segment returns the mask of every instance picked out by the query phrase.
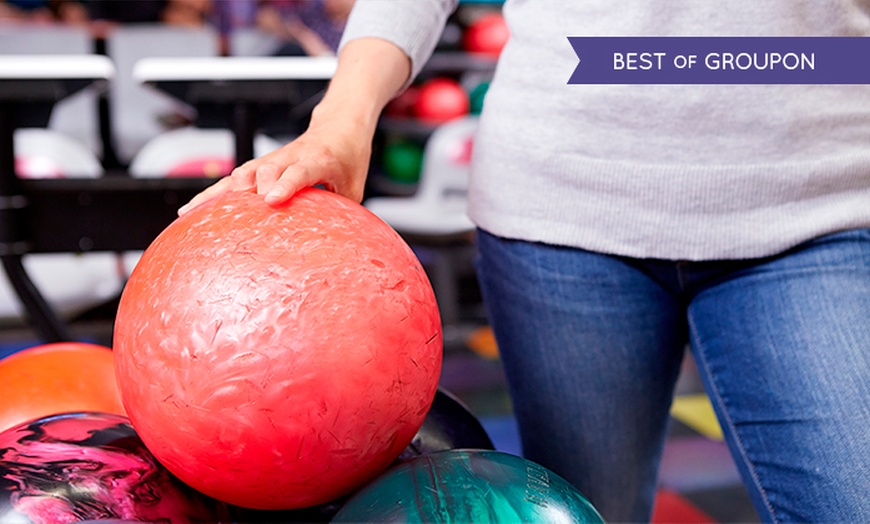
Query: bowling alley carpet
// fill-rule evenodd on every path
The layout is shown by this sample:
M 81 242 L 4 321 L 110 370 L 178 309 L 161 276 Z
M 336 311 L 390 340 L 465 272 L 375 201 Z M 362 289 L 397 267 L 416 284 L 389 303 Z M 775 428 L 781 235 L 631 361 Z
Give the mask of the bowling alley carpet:
M 760 522 L 753 509 L 720 433 L 691 361 L 686 361 L 677 389 L 677 400 L 672 410 L 673 420 L 660 471 L 659 489 L 653 522 L 742 522 Z M 445 329 L 445 355 L 441 385 L 461 399 L 481 421 L 498 450 L 521 455 L 519 439 L 495 346 L 486 326 Z M 111 321 L 98 315 L 76 321 L 70 327 L 78 340 L 111 346 Z M 21 326 L 0 326 L 0 358 L 21 349 L 37 344 L 30 330 Z

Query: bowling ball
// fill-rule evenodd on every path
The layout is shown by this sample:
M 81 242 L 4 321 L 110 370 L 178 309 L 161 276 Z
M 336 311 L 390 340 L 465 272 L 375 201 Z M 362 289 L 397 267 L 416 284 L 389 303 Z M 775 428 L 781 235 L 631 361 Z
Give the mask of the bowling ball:
M 414 183 L 419 181 L 421 171 L 423 163 L 423 148 L 419 145 L 410 141 L 403 140 L 389 143 L 385 146 L 383 157 L 383 167 L 385 172 L 389 178 L 397 182 L 404 183 Z
M 3 386 L 3 393 L 0 397 L 0 431 L 16 426 L 21 423 L 52 415 L 69 412 L 94 411 L 124 415 L 125 413 L 115 378 L 113 352 L 108 348 L 94 344 L 75 342 L 63 342 L 37 346 L 22 350 L 0 360 L 0 382 Z
M 307 508 L 288 510 L 257 510 L 233 506 L 228 506 L 232 524 L 281 523 L 287 524 L 294 523 L 329 523 L 346 500 L 346 496 L 333 501 Z
M 480 422 L 463 402 L 444 388 L 438 388 L 432 405 L 421 427 L 408 446 L 399 457 L 398 461 L 406 461 L 418 456 L 454 449 L 482 449 L 493 450 L 494 446 L 490 438 Z
M 254 192 L 228 192 L 194 209 L 169 225 L 144 252 L 121 296 L 115 326 L 116 371 L 124 404 L 139 435 L 155 456 L 172 472 L 197 490 L 233 505 L 262 510 L 298 509 L 334 501 L 385 469 L 405 449 L 421 426 L 434 397 L 440 375 L 442 348 L 441 323 L 432 286 L 412 250 L 391 227 L 360 205 L 332 192 L 312 188 L 301 191 L 279 208 L 270 207 Z
M 351 496 L 334 517 L 333 522 L 447 523 L 472 522 L 476 524 L 514 522 L 604 523 L 602 518 L 585 497 L 565 480 L 542 466 L 511 454 L 486 450 L 452 450 L 421 456 L 393 467 Z
M 169 473 L 147 450 L 126 417 L 111 414 L 91 413 L 71 413 L 43 418 L 16 426 L 0 433 L 0 522 L 31 523 L 79 522 L 89 520 L 111 520 L 157 522 L 217 522 L 225 518 L 227 513 L 223 504 L 194 491 Z
M 410 86 L 389 102 L 385 108 L 384 115 L 392 117 L 409 117 L 414 116 L 414 106 L 416 105 L 419 94 L 419 88 L 416 86 Z
M 483 109 L 483 105 L 486 94 L 488 91 L 490 86 L 490 82 L 482 82 L 474 87 L 469 94 L 470 102 L 470 108 L 469 110 L 470 114 L 479 115 Z
M 441 33 L 439 41 L 436 45 L 436 49 L 440 51 L 453 50 L 460 50 L 463 36 L 463 29 L 459 22 L 449 19 L 448 19 Z
M 422 121 L 432 124 L 442 123 L 468 114 L 470 107 L 470 102 L 468 94 L 457 81 L 449 78 L 437 77 L 426 81 L 419 86 L 418 94 L 413 113 Z
M 495 57 L 499 55 L 510 37 L 510 33 L 504 18 L 501 13 L 488 13 L 481 16 L 471 23 L 464 31 L 462 44 L 464 49 L 470 53 L 476 53 Z

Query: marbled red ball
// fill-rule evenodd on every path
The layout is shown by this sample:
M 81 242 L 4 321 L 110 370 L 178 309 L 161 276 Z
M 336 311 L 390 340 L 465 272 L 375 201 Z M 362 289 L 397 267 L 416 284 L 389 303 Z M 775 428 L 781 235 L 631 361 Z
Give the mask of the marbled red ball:
M 425 272 L 411 249 L 392 228 L 360 205 L 328 191 L 307 188 L 280 208 L 271 208 L 254 192 L 230 192 L 198 207 L 171 223 L 143 254 L 122 294 L 115 326 L 116 371 L 124 405 L 139 435 L 156 457 L 181 479 L 200 491 L 231 504 L 258 509 L 291 509 L 316 505 L 343 496 L 386 468 L 404 449 L 421 426 L 437 389 L 442 357 L 441 324 L 434 293 Z

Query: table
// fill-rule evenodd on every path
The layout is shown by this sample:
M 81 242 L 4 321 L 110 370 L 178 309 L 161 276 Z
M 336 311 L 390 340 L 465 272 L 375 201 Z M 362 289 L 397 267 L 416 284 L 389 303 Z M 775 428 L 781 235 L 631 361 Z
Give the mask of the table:
M 230 125 L 235 137 L 235 161 L 238 165 L 254 157 L 254 138 L 257 130 L 256 121 L 257 107 L 294 102 L 309 112 L 317 100 L 317 96 L 307 96 L 299 100 L 294 100 L 294 95 L 315 86 L 313 93 L 319 92 L 336 71 L 337 61 L 335 57 L 271 57 L 184 57 L 148 58 L 138 61 L 133 70 L 134 78 L 145 85 L 151 86 L 194 106 L 205 103 L 221 105 L 232 109 L 232 121 Z

